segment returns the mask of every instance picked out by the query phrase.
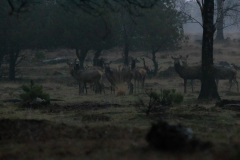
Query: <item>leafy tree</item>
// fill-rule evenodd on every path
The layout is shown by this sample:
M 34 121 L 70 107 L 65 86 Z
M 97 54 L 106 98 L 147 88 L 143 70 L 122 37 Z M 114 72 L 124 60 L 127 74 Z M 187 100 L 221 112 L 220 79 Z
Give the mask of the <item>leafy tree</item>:
M 137 18 L 136 23 L 137 23 L 136 30 L 136 40 L 138 44 L 136 46 L 137 48 L 144 49 L 150 51 L 152 55 L 152 59 L 154 66 L 154 74 L 155 76 L 158 71 L 158 63 L 156 59 L 156 54 L 159 52 L 166 50 L 172 50 L 180 48 L 180 44 L 183 39 L 183 26 L 182 28 L 183 20 L 182 15 L 175 8 L 175 2 L 171 0 L 161 0 L 154 8 L 144 11 L 143 16 Z
M 81 10 L 91 15 L 100 16 L 110 12 L 116 12 L 120 13 L 121 24 L 119 25 L 121 28 L 120 37 L 122 41 L 123 49 L 124 64 L 128 66 L 128 56 L 130 48 L 131 48 L 132 28 L 131 20 L 132 16 L 137 16 L 139 13 L 139 9 L 146 8 L 150 8 L 154 6 L 159 0 L 137 0 L 139 1 L 131 0 L 124 0 L 120 1 L 116 0 L 101 0 L 97 1 L 93 0 L 89 0 L 85 1 L 81 0 L 71 0 L 69 1 L 64 1 L 62 2 L 63 6 L 73 6 L 77 7 Z M 80 53 L 80 55 L 84 55 L 87 53 Z M 79 58 L 80 59 L 83 57 Z
M 239 23 L 240 2 L 237 0 L 216 0 L 217 8 L 217 20 L 215 25 L 216 27 L 216 38 L 214 38 L 218 41 L 223 41 L 224 39 L 224 28 L 231 26 L 236 25 Z

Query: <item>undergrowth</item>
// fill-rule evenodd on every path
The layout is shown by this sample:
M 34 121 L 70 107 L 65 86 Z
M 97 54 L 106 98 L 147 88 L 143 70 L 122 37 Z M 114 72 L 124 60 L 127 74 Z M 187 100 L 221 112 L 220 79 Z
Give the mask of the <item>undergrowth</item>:
M 183 96 L 181 93 L 177 93 L 175 89 L 171 90 L 164 89 L 159 92 L 156 92 L 151 90 L 147 90 L 145 91 L 145 95 L 146 95 L 148 99 L 146 103 L 143 98 L 144 97 L 139 97 L 137 102 L 136 103 L 137 107 L 142 111 L 143 111 L 148 115 L 153 111 L 157 109 L 163 109 L 167 107 L 165 106 L 170 106 L 174 104 L 179 104 L 182 102 L 183 102 L 184 97 Z

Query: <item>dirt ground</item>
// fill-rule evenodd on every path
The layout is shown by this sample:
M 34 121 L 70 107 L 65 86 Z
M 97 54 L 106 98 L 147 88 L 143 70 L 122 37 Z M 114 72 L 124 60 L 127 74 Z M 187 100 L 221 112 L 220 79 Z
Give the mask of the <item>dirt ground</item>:
M 215 106 L 215 102 L 201 102 L 197 100 L 200 88 L 200 82 L 195 80 L 193 93 L 189 84 L 188 89 L 188 93 L 184 95 L 184 102 L 180 105 L 174 105 L 169 107 L 165 110 L 155 112 L 147 116 L 135 105 L 139 98 L 145 98 L 147 103 L 147 98 L 143 91 L 133 95 L 128 95 L 126 84 L 119 84 L 119 91 L 124 91 L 125 94 L 119 96 L 111 94 L 109 88 L 109 84 L 105 79 L 106 87 L 106 94 L 96 94 L 91 91 L 88 95 L 78 95 L 78 87 L 76 81 L 70 76 L 68 67 L 66 63 L 54 64 L 44 64 L 34 59 L 31 51 L 25 51 L 29 58 L 24 61 L 18 68 L 19 72 L 16 82 L 9 82 L 5 80 L 0 82 L 0 159 L 12 160 L 17 159 L 132 159 L 180 159 L 184 160 L 189 159 L 212 159 L 216 160 L 227 159 L 240 159 L 240 113 L 238 109 L 232 110 Z M 213 144 L 212 148 L 202 151 L 198 150 L 194 152 L 167 152 L 161 151 L 151 148 L 145 139 L 147 133 L 152 123 L 159 119 L 163 119 L 171 124 L 181 124 L 192 129 L 195 136 L 204 141 L 209 141 Z M 33 108 L 20 107 L 18 103 L 9 102 L 10 100 L 19 99 L 19 94 L 22 93 L 21 86 L 24 84 L 29 84 L 30 79 L 43 86 L 43 90 L 50 94 L 52 101 L 50 105 Z M 180 50 L 175 52 L 166 52 L 157 54 L 161 72 L 174 65 L 171 56 L 182 55 L 189 55 L 189 65 L 199 63 L 201 58 L 201 48 L 200 44 L 194 43 L 189 43 Z M 183 94 L 183 80 L 175 73 L 171 73 L 166 76 L 159 76 L 146 80 L 145 88 L 159 91 L 162 89 L 174 89 Z M 240 60 L 239 45 L 239 41 L 235 40 L 222 44 L 216 44 L 214 50 L 214 62 L 225 61 L 239 65 Z M 219 86 L 219 93 L 222 99 L 232 99 L 239 100 L 240 93 L 237 92 L 234 85 L 232 91 L 228 91 L 229 84 L 227 80 L 221 80 Z M 113 61 L 113 67 L 117 68 L 121 57 L 121 51 L 114 49 L 103 53 L 103 58 Z M 61 56 L 65 56 L 75 58 L 74 52 L 65 50 L 57 51 L 42 51 L 46 54 L 46 59 Z M 134 57 L 145 56 L 147 65 L 152 66 L 151 61 L 147 58 L 150 54 L 142 52 L 133 52 L 129 54 Z M 87 59 L 91 59 L 92 55 L 91 53 Z M 136 66 L 142 66 L 141 62 Z M 92 65 L 88 61 L 85 63 Z

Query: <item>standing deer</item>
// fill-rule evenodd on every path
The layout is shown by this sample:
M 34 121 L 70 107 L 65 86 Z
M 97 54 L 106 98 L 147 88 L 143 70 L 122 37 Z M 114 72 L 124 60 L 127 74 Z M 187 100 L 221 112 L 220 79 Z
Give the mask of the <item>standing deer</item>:
M 237 91 L 239 91 L 238 83 L 237 78 L 237 71 L 236 67 L 232 64 L 230 64 L 224 61 L 223 61 L 218 64 L 214 64 L 213 67 L 213 71 L 217 87 L 218 88 L 219 79 L 220 80 L 229 80 L 229 91 L 231 90 L 233 83 L 231 82 L 234 82 L 235 83 L 237 87 Z M 182 57 L 182 60 L 183 58 L 185 64 L 187 65 L 188 54 L 186 57 Z M 200 64 L 199 66 L 201 66 Z
M 216 82 L 218 88 L 218 84 L 219 80 L 229 80 L 229 85 L 230 83 L 229 90 L 230 91 L 232 87 L 232 82 L 234 82 L 235 83 L 237 87 L 237 91 L 239 92 L 239 90 L 237 78 L 237 73 L 236 69 L 232 67 L 228 67 L 219 65 L 214 65 L 214 75 Z
M 173 61 L 174 59 L 174 66 L 176 71 L 179 75 L 180 77 L 184 79 L 184 93 L 186 93 L 186 88 L 188 78 L 189 79 L 191 80 L 192 90 L 193 92 L 193 81 L 194 79 L 198 79 L 201 80 L 202 73 L 202 69 L 201 65 L 193 66 L 188 66 L 187 63 L 188 55 L 185 57 L 180 56 L 178 57 L 174 57 L 172 56 Z M 237 75 L 237 71 L 232 67 L 228 67 L 219 65 L 214 65 L 213 68 L 213 73 L 216 81 L 217 87 L 218 85 L 218 81 L 220 80 L 224 80 L 228 79 L 230 84 L 229 90 L 231 90 L 232 85 L 232 81 L 234 81 L 236 83 L 237 87 L 237 91 L 239 91 L 238 87 L 238 83 L 236 79 Z
M 103 72 L 94 69 L 90 70 L 79 70 L 76 66 L 76 61 L 72 64 L 68 62 L 67 64 L 69 65 L 70 73 L 73 77 L 75 79 L 79 82 L 79 94 L 81 94 L 81 85 L 83 85 L 83 94 L 85 89 L 87 95 L 87 83 L 94 83 L 94 84 L 96 87 L 95 93 L 97 90 L 97 89 L 101 91 L 101 84 Z
M 131 83 L 132 75 L 131 70 L 126 67 L 122 67 L 120 68 L 119 66 L 118 70 L 113 68 L 110 68 L 110 66 L 111 62 L 107 63 L 105 63 L 105 73 L 106 77 L 111 84 L 111 94 L 113 90 L 114 93 L 117 87 L 117 83 L 127 82 L 128 86 L 130 90 L 129 92 L 131 95 Z
M 142 90 L 144 87 L 146 77 L 148 69 L 147 71 L 147 69 L 145 63 L 145 61 L 143 61 L 144 63 L 144 67 L 136 67 L 136 64 L 135 66 L 136 60 L 134 59 L 132 59 L 131 68 L 134 81 L 134 87 L 135 92 L 141 87 Z
M 115 69 L 110 68 L 110 66 L 111 62 L 107 63 L 104 63 L 105 73 L 105 75 L 108 81 L 110 82 L 111 86 L 110 85 L 111 94 L 114 93 L 115 95 L 115 89 L 117 88 L 116 83 L 119 78 L 119 75 L 117 70 Z
M 201 66 L 193 66 L 191 67 L 187 65 L 186 60 L 188 57 L 187 55 L 186 58 L 181 56 L 177 57 L 175 57 L 171 56 L 171 57 L 174 61 L 174 67 L 176 71 L 179 75 L 184 81 L 184 93 L 188 92 L 187 91 L 186 86 L 187 88 L 187 80 L 191 80 L 192 92 L 193 90 L 193 83 L 192 83 L 194 79 L 199 79 L 200 81 L 202 73 L 201 70 Z

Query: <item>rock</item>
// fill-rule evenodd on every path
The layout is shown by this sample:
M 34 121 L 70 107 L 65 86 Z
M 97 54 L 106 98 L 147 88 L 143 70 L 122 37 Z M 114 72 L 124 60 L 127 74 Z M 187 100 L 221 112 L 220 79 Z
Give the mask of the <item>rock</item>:
M 181 125 L 170 125 L 166 122 L 162 121 L 160 121 L 157 123 L 152 125 L 152 126 L 146 137 L 147 142 L 154 148 L 166 151 L 192 151 L 196 149 L 204 150 L 211 147 L 211 143 L 209 142 L 202 142 L 193 136 L 193 132 L 191 128 L 186 128 Z

